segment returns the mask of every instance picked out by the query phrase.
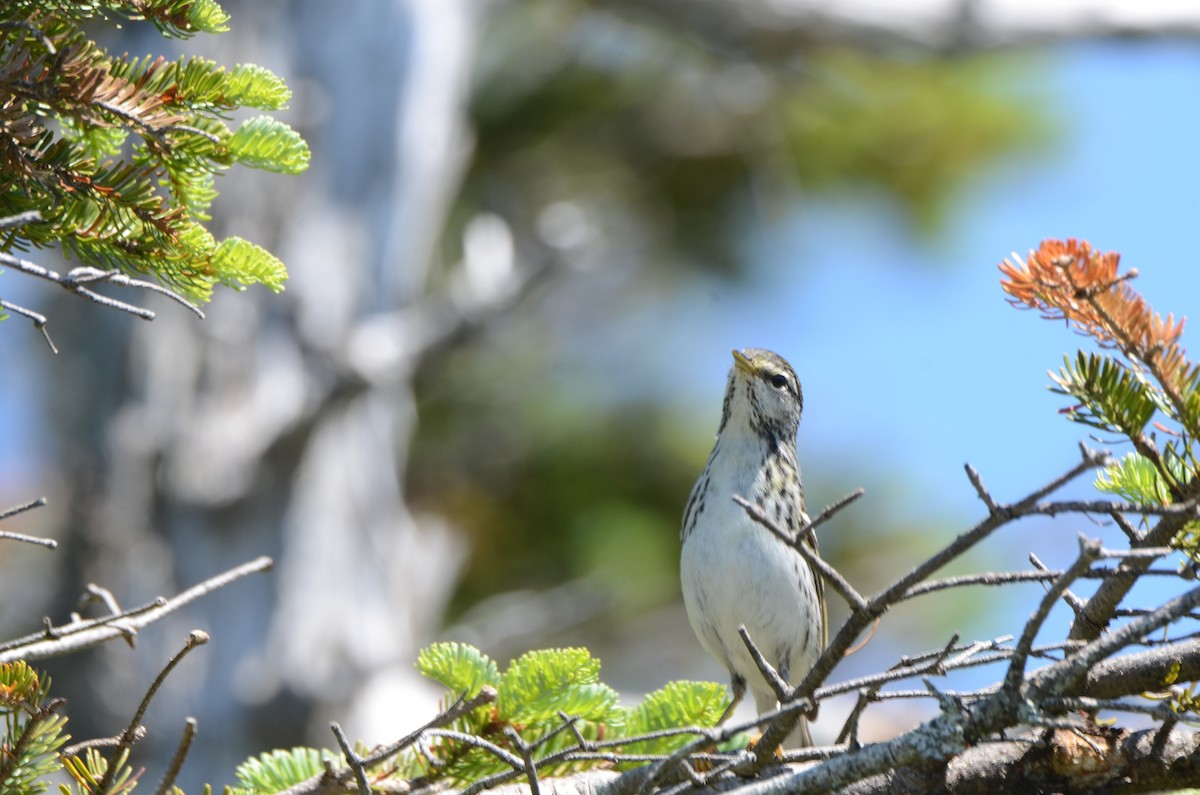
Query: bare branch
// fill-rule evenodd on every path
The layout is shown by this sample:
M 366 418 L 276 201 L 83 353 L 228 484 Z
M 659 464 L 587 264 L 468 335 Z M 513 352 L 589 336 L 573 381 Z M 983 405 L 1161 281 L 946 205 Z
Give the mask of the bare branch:
M 427 736 L 440 737 L 450 739 L 485 750 L 520 773 L 524 773 L 524 761 L 510 752 L 481 737 L 456 731 L 441 729 L 431 729 L 426 732 Z
M 842 790 L 848 795 L 893 795 L 916 792 L 926 795 L 952 795 L 964 793 L 1015 792 L 1067 792 L 1128 793 L 1170 791 L 1191 786 L 1200 772 L 1197 754 L 1200 749 L 1200 734 L 1184 731 L 1105 732 L 1097 727 L 1082 733 L 1069 730 L 1050 731 L 1034 741 L 1025 738 L 977 744 L 949 761 L 948 765 L 899 768 Z M 1163 737 L 1159 748 L 1154 748 L 1155 735 Z
M 1107 627 L 1115 611 L 1139 577 L 1152 563 L 1152 559 L 1127 560 L 1119 567 L 1124 571 L 1104 580 L 1078 614 L 1072 625 L 1069 636 L 1073 640 L 1091 641 L 1098 637 Z M 1183 527 L 1192 521 L 1193 517 L 1180 513 L 1163 515 L 1151 529 L 1140 537 L 1134 548 L 1167 546 Z M 1194 501 L 1189 501 L 1186 505 L 1194 505 Z
M 798 536 L 804 536 L 813 532 L 839 512 L 860 498 L 865 494 L 865 489 L 860 487 L 839 499 L 824 509 L 815 517 L 799 529 Z
M 65 756 L 77 756 L 82 752 L 90 748 L 104 748 L 115 747 L 121 743 L 121 735 L 116 736 L 96 738 L 83 741 L 65 747 L 60 751 L 60 755 Z M 138 726 L 136 733 L 135 741 L 139 741 L 145 736 L 145 727 Z
M 6 531 L 0 531 L 0 540 L 12 540 L 36 545 L 46 547 L 50 549 L 56 549 L 58 545 L 57 540 L 43 538 L 17 533 Z
M 198 722 L 194 717 L 188 717 L 185 721 L 183 733 L 166 771 L 156 790 L 156 795 L 169 795 L 173 784 L 182 768 L 193 741 L 197 732 Z
M 518 750 L 520 751 L 524 765 L 524 771 L 531 790 L 531 795 L 541 795 L 536 768 L 532 756 L 532 747 L 526 743 L 512 726 L 505 726 L 505 734 Z
M 1164 603 L 1157 609 L 1118 628 L 1081 648 L 1062 661 L 1035 673 L 1029 683 L 1031 691 L 1044 697 L 1049 696 L 1065 695 L 1073 691 L 1075 685 L 1086 677 L 1091 668 L 1125 647 L 1183 615 L 1200 604 L 1200 586 Z
M 474 697 L 467 698 L 465 692 L 451 705 L 425 724 L 394 743 L 377 749 L 367 756 L 360 759 L 361 765 L 365 768 L 375 765 L 393 756 L 416 742 L 432 729 L 449 724 L 480 707 L 495 702 L 497 695 L 495 689 L 485 685 Z M 322 792 L 348 781 L 356 774 L 349 766 L 338 770 L 333 770 L 314 776 L 279 793 L 276 795 L 311 795 Z
M 1084 460 L 1054 480 L 1047 486 L 1037 490 L 1014 505 L 999 507 L 971 529 L 960 535 L 940 551 L 924 561 L 869 600 L 863 609 L 854 611 L 822 654 L 796 690 L 797 695 L 804 696 L 812 694 L 832 671 L 861 632 L 920 582 L 985 539 L 998 528 L 1033 508 L 1037 502 L 1052 491 L 1092 468 L 1105 458 L 1084 449 Z
M 786 702 L 792 695 L 790 684 L 785 681 L 768 661 L 753 641 L 748 631 L 744 625 L 739 625 L 737 631 L 764 679 L 776 694 L 777 701 Z
M 340 725 L 335 721 L 329 725 L 348 765 L 353 772 L 360 793 L 370 793 L 370 786 L 362 760 L 355 752 Z
M 115 597 L 110 590 L 90 582 L 86 587 L 85 592 L 81 597 L 80 601 L 81 605 L 88 601 L 99 601 L 108 609 L 111 616 L 117 616 L 123 613 Z
M 42 335 L 54 355 L 58 355 L 59 351 L 50 336 L 46 327 L 48 322 L 47 318 L 43 315 L 32 310 L 6 300 L 0 299 L 0 306 L 7 310 L 18 314 L 31 320 L 34 326 Z
M 1020 688 L 1025 676 L 1025 667 L 1035 638 L 1055 604 L 1068 587 L 1099 558 L 1102 547 L 1099 542 L 1080 536 L 1079 542 L 1080 552 L 1076 560 L 1051 586 L 1045 593 L 1033 615 L 1026 623 L 1012 655 L 1002 688 L 1015 696 Z
M 1125 534 L 1133 547 L 1137 545 L 1142 541 L 1143 534 L 1136 529 L 1124 514 L 1115 511 L 1110 513 L 1110 516 Z
M 596 745 L 582 736 L 576 724 L 577 724 L 578 718 L 574 716 L 568 716 L 563 710 L 558 710 L 558 716 L 573 734 L 580 749 L 586 752 L 590 752 L 596 750 Z
M 465 692 L 449 707 L 433 719 L 395 743 L 376 750 L 363 759 L 364 764 L 369 766 L 392 756 L 410 745 L 428 730 L 449 724 L 480 707 L 495 702 L 497 695 L 495 689 L 489 686 L 483 686 L 477 694 L 468 699 Z
M 142 289 L 164 295 L 184 306 L 203 319 L 205 315 L 200 308 L 175 291 L 153 282 L 131 278 L 116 270 L 105 271 L 85 266 L 72 269 L 65 276 L 35 263 L 0 251 L 0 264 L 21 272 L 59 285 L 68 291 L 86 298 L 98 304 L 134 315 L 145 320 L 153 320 L 156 316 L 153 311 L 94 292 L 87 286 L 103 282 L 123 287 Z
M 40 497 L 32 501 L 8 508 L 0 512 L 0 521 L 5 520 L 19 514 L 36 508 L 45 506 L 48 500 L 44 497 Z
M 1104 659 L 1090 668 L 1078 688 L 1079 694 L 1086 694 L 1096 698 L 1116 698 L 1164 688 L 1175 664 L 1179 666 L 1177 673 L 1178 681 L 1200 681 L 1200 637 L 1186 640 L 1131 654 Z
M 260 557 L 200 583 L 170 599 L 161 599 L 146 608 L 97 621 L 89 621 L 50 629 L 39 638 L 35 636 L 20 639 L 21 642 L 0 647 L 0 663 L 23 659 L 28 661 L 66 654 L 99 644 L 151 624 L 195 600 L 250 574 L 269 570 L 274 563 L 269 557 Z M 112 624 L 114 617 L 123 619 L 120 626 Z
M 862 746 L 858 738 L 858 727 L 860 719 L 867 706 L 875 701 L 881 687 L 882 682 L 860 690 L 854 707 L 844 723 L 836 739 L 838 743 L 846 742 L 851 750 L 856 750 Z
M 17 228 L 28 224 L 40 222 L 42 218 L 40 211 L 31 210 L 0 218 L 0 231 Z M 47 38 L 32 26 L 20 25 L 41 36 L 50 53 L 54 52 L 53 46 Z
M 151 701 L 167 677 L 187 654 L 194 649 L 208 642 L 209 636 L 201 630 L 193 630 L 189 635 L 184 645 L 168 662 L 154 679 L 125 730 L 120 736 L 115 751 L 106 768 L 105 773 L 95 790 L 96 795 L 105 795 L 111 787 L 120 767 L 119 761 L 124 751 L 128 751 L 138 738 L 142 719 Z
M 855 611 L 863 610 L 867 605 L 866 601 L 840 573 L 824 560 L 802 541 L 804 533 L 793 536 L 771 519 L 755 504 L 738 495 L 733 495 L 733 501 L 743 508 L 754 521 L 770 531 L 802 555 L 805 559 Z M 850 500 L 843 499 L 843 504 L 849 504 Z
M 990 513 L 994 513 L 1000 510 L 1000 507 L 986 488 L 979 473 L 971 464 L 967 463 L 964 468 L 968 478 L 980 499 L 982 500 Z

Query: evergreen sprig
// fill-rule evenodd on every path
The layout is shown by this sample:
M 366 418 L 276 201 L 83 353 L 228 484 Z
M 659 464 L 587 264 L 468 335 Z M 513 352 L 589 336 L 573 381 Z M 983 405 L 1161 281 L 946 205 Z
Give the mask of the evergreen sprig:
M 50 682 L 23 661 L 0 664 L 0 713 L 4 718 L 4 734 L 0 738 L 0 793 L 37 793 L 45 791 L 48 785 L 47 777 L 63 768 L 57 753 L 70 737 L 64 733 L 66 718 L 54 712 L 62 702 L 48 700 Z
M 113 57 L 86 34 L 83 25 L 93 19 L 152 21 L 165 35 L 179 37 L 225 30 L 228 17 L 213 0 L 95 0 L 85 3 L 22 0 L 0 6 L 0 218 L 37 209 L 42 221 L 5 229 L 0 235 L 0 253 L 54 247 L 92 267 L 150 275 L 192 299 L 207 300 L 216 283 L 239 288 L 256 282 L 281 291 L 287 274 L 281 262 L 260 247 L 235 237 L 217 242 L 202 226 L 217 195 L 213 178 L 236 164 L 286 174 L 300 173 L 308 166 L 309 149 L 297 132 L 276 118 L 256 116 L 231 129 L 227 115 L 241 107 L 272 111 L 284 108 L 292 95 L 281 79 L 263 67 L 245 63 L 230 70 L 206 58 Z
M 1109 356 L 1079 351 L 1073 361 L 1068 355 L 1060 374 L 1051 376 L 1055 385 L 1053 391 L 1076 398 L 1082 404 L 1068 408 L 1067 413 L 1072 420 L 1106 431 L 1132 437 L 1140 434 L 1148 423 L 1158 407 L 1152 387 L 1127 366 Z
M 1059 374 L 1051 374 L 1053 391 L 1079 401 L 1063 411 L 1071 420 L 1127 438 L 1135 450 L 1101 470 L 1095 485 L 1101 491 L 1117 494 L 1137 504 L 1162 505 L 1200 497 L 1200 463 L 1197 459 L 1197 440 L 1200 436 L 1200 364 L 1190 361 L 1181 343 L 1185 320 L 1158 314 L 1131 285 L 1138 271 L 1119 272 L 1119 255 L 1114 252 L 1100 253 L 1087 240 L 1045 241 L 1025 259 L 1015 256 L 1001 264 L 1002 286 L 1016 307 L 1037 309 L 1048 319 L 1064 321 L 1097 343 L 1101 351 L 1067 356 Z M 1173 543 L 1194 560 L 1200 560 L 1200 522 L 1185 523 Z
M 275 750 L 247 760 L 236 769 L 236 776 L 239 786 L 229 789 L 229 795 L 251 795 L 280 792 L 323 772 L 327 760 L 334 756 L 329 752 L 305 747 L 297 747 L 289 750 Z
M 436 643 L 422 651 L 416 663 L 420 673 L 448 687 L 447 700 L 477 694 L 484 686 L 496 688 L 495 704 L 478 708 L 453 726 L 458 735 L 468 735 L 515 754 L 519 752 L 512 737 L 533 748 L 533 760 L 547 759 L 577 745 L 576 733 L 586 741 L 606 740 L 606 745 L 630 737 L 628 745 L 618 743 L 614 753 L 663 754 L 675 751 L 693 738 L 686 732 L 645 739 L 641 736 L 669 729 L 713 726 L 729 704 L 724 686 L 713 682 L 671 682 L 630 708 L 619 706 L 617 692 L 599 681 L 600 663 L 584 648 L 534 650 L 519 657 L 501 671 L 494 661 L 474 647 L 458 643 Z M 423 755 L 411 751 L 391 763 L 409 778 L 416 771 L 456 785 L 506 770 L 505 764 L 483 744 L 474 744 L 458 737 L 440 737 L 425 750 L 434 761 L 430 764 Z M 601 763 L 575 761 L 539 767 L 549 775 Z

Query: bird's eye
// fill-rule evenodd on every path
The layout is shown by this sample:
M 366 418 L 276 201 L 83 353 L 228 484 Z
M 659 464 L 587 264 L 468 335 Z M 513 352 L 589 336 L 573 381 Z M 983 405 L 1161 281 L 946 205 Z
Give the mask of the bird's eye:
M 770 380 L 772 385 L 777 388 L 785 388 L 788 383 L 786 376 L 782 373 L 778 373 L 773 375 Z

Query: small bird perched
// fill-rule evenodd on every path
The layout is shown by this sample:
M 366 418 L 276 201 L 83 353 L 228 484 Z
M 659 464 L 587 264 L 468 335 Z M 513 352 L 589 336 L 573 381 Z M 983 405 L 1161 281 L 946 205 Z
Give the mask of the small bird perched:
M 797 551 L 750 517 L 732 498 L 737 494 L 757 506 L 779 526 L 795 534 L 807 521 L 795 441 L 803 405 L 800 383 L 790 363 L 771 351 L 759 349 L 732 350 L 734 364 L 730 371 L 716 441 L 705 468 L 693 488 L 685 510 L 682 529 L 681 584 L 689 620 L 704 649 L 730 673 L 733 698 L 726 717 L 741 700 L 748 684 L 760 715 L 777 707 L 776 693 L 765 680 L 737 631 L 744 624 L 753 642 L 783 679 L 794 685 L 805 676 L 826 644 L 826 606 L 822 581 Z M 782 745 L 795 749 L 813 744 L 804 718 Z M 807 541 L 816 552 L 816 540 L 810 535 Z

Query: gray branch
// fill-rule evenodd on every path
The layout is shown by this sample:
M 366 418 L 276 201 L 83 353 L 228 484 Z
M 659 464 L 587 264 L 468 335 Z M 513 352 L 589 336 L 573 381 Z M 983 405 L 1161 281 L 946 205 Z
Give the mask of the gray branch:
M 58 627 L 48 626 L 40 638 L 28 637 L 15 644 L 8 644 L 0 649 L 0 663 L 22 660 L 29 661 L 62 655 L 100 644 L 118 637 L 127 637 L 193 601 L 250 574 L 269 570 L 274 563 L 270 557 L 260 557 L 200 583 L 172 598 L 158 600 L 149 607 L 97 621 L 78 620 Z

